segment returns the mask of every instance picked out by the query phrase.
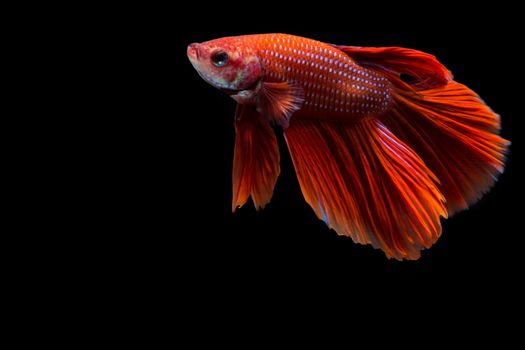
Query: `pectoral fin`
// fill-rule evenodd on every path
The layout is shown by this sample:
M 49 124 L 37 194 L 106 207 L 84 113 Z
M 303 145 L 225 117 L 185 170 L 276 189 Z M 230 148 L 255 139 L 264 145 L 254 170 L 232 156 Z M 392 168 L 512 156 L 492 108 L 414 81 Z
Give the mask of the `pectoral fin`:
M 288 127 L 290 118 L 292 114 L 301 108 L 304 101 L 304 96 L 303 89 L 299 86 L 285 82 L 280 83 L 262 83 L 257 98 L 257 108 L 260 113 L 271 121 L 281 126 L 285 129 Z

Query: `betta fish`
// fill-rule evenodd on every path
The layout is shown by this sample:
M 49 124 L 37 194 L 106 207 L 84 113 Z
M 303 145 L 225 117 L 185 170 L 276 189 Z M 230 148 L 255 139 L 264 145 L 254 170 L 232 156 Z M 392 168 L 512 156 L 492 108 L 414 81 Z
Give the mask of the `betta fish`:
M 271 199 L 280 170 L 280 156 L 274 131 L 282 129 L 304 198 L 319 218 L 340 235 L 350 236 L 354 242 L 380 248 L 389 259 L 419 259 L 422 249 L 431 247 L 441 235 L 441 220 L 470 206 L 494 185 L 498 175 L 503 172 L 508 141 L 499 136 L 501 118 L 487 106 L 477 94 L 464 85 L 453 80 L 451 72 L 432 55 L 408 48 L 339 46 L 301 37 L 283 34 L 261 34 L 223 38 L 189 45 L 187 49 L 188 58 L 200 76 L 208 83 L 230 95 L 237 103 L 234 120 L 236 134 L 233 165 L 233 188 L 232 211 L 241 206 L 251 197 L 257 210 L 263 208 Z

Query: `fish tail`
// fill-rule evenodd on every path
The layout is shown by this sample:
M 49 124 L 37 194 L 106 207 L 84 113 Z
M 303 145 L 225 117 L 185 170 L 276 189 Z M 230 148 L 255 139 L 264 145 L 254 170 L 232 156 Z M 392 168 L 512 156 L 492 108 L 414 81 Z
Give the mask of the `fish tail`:
M 440 181 L 440 188 L 446 199 L 449 215 L 465 209 L 480 199 L 494 184 L 504 169 L 506 155 L 510 142 L 500 136 L 500 116 L 491 110 L 477 94 L 464 85 L 452 80 L 440 86 L 424 89 L 415 89 L 407 84 L 397 82 L 393 96 L 396 103 L 389 117 L 384 120 L 389 129 L 414 149 Z
M 338 48 L 347 53 L 360 64 L 374 70 L 379 71 L 389 79 L 393 86 L 394 108 L 381 119 L 390 130 L 417 153 L 440 181 L 440 188 L 447 201 L 448 214 L 452 214 L 467 208 L 481 198 L 493 185 L 503 170 L 510 142 L 499 136 L 500 128 L 500 116 L 491 110 L 477 94 L 464 85 L 454 81 L 451 72 L 432 55 L 416 50 L 397 47 L 367 48 L 342 46 Z

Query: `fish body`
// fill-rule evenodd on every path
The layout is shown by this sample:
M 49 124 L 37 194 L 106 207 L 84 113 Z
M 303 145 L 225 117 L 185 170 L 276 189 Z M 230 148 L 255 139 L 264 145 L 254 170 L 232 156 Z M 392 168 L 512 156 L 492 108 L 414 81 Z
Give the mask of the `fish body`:
M 464 209 L 479 199 L 493 184 L 497 175 L 503 171 L 505 154 L 509 143 L 498 135 L 500 126 L 499 117 L 470 89 L 454 81 L 450 72 L 433 56 L 419 51 L 397 47 L 371 48 L 333 45 L 310 39 L 284 34 L 260 34 L 217 39 L 188 46 L 188 58 L 204 80 L 230 95 L 238 104 L 235 117 L 236 137 L 233 174 L 233 210 L 242 205 L 251 197 L 257 209 L 263 207 L 270 201 L 279 172 L 279 152 L 272 125 L 281 125 L 296 170 L 304 197 L 319 217 L 340 234 L 352 237 L 357 243 L 368 244 L 383 250 L 388 257 L 399 259 L 418 259 L 422 249 L 430 247 L 441 234 L 440 218 Z
M 392 101 L 390 83 L 387 78 L 373 70 L 360 66 L 349 56 L 334 46 L 315 40 L 284 34 L 261 34 L 222 38 L 219 45 L 226 47 L 235 52 L 230 59 L 234 61 L 240 57 L 249 62 L 257 62 L 260 69 L 251 69 L 247 72 L 239 69 L 240 63 L 232 69 L 233 73 L 223 79 L 219 78 L 218 87 L 245 92 L 232 95 L 240 103 L 250 103 L 250 99 L 243 98 L 243 96 L 254 96 L 247 93 L 245 87 L 253 87 L 253 81 L 273 83 L 287 82 L 301 87 L 304 100 L 300 108 L 307 117 L 329 113 L 331 115 L 338 114 L 359 117 L 372 113 L 378 116 L 387 109 Z M 210 48 L 215 47 L 214 41 L 201 44 Z M 235 83 L 244 81 L 249 83 L 241 86 Z M 194 44 L 193 49 L 199 48 L 199 44 Z

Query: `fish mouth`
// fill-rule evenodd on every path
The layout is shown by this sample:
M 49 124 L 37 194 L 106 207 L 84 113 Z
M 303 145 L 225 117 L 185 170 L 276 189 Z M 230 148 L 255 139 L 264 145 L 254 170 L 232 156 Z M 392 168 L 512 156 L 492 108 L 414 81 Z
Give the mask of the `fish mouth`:
M 193 43 L 187 46 L 187 55 L 190 60 L 198 60 L 199 58 L 199 46 L 201 46 L 197 43 Z

